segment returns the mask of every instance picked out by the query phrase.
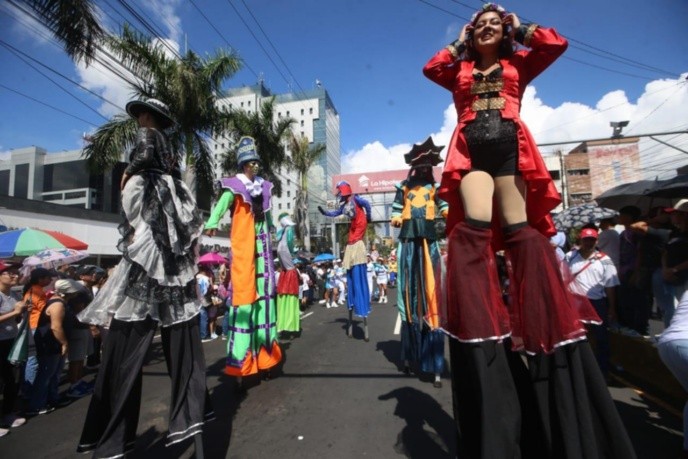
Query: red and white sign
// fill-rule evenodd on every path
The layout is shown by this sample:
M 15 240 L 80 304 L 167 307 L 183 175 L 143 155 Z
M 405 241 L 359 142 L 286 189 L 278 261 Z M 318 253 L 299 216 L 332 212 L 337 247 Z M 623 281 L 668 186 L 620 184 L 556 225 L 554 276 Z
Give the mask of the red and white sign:
M 395 185 L 407 178 L 409 169 L 398 170 L 379 172 L 366 172 L 354 174 L 345 174 L 332 176 L 332 190 L 335 195 L 336 193 L 335 185 L 341 181 L 345 181 L 349 183 L 354 194 L 359 194 L 382 193 L 387 192 L 395 192 Z M 442 171 L 442 167 L 433 167 L 433 173 L 436 181 L 439 182 Z

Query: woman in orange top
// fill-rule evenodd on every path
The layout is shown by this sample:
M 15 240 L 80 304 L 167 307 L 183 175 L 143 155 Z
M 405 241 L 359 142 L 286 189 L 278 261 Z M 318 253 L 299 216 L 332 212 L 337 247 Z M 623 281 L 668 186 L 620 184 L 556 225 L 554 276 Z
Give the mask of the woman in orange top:
M 29 310 L 30 343 L 33 343 L 33 335 L 38 325 L 38 321 L 41 314 L 47 303 L 47 297 L 44 289 L 52 282 L 52 275 L 46 268 L 35 268 L 30 275 L 29 280 L 23 289 L 22 299 L 26 304 L 31 306 Z M 24 397 L 30 397 L 38 370 L 38 361 L 35 355 L 30 355 L 25 366 L 24 381 L 22 391 Z

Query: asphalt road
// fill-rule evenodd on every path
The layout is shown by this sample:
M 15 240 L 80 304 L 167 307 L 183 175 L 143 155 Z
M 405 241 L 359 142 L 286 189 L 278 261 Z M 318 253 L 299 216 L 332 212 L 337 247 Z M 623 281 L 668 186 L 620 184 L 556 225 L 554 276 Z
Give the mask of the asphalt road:
M 217 416 L 204 433 L 205 458 L 396 458 L 401 457 L 454 458 L 455 442 L 450 385 L 446 378 L 442 389 L 433 388 L 432 381 L 404 375 L 398 371 L 399 336 L 394 334 L 396 318 L 395 290 L 390 290 L 389 304 L 374 304 L 369 320 L 371 341 L 365 343 L 359 321 L 352 340 L 345 335 L 346 307 L 328 309 L 313 305 L 302 320 L 303 332 L 301 337 L 283 345 L 285 359 L 273 378 L 267 382 L 256 377 L 247 381 L 248 389 L 243 395 L 236 394 L 234 380 L 222 374 L 226 341 L 217 340 L 204 345 L 208 367 L 207 381 Z M 610 390 L 636 448 L 639 458 L 674 459 L 680 449 L 682 437 L 680 407 L 667 406 L 642 392 L 618 384 Z M 83 457 L 75 453 L 89 399 L 85 397 L 50 414 L 37 417 L 0 440 L 0 453 L 6 458 L 60 458 Z M 193 458 L 193 443 L 188 441 L 170 448 L 164 448 L 164 436 L 167 426 L 169 383 L 160 342 L 156 338 L 144 371 L 143 398 L 136 448 L 129 458 Z

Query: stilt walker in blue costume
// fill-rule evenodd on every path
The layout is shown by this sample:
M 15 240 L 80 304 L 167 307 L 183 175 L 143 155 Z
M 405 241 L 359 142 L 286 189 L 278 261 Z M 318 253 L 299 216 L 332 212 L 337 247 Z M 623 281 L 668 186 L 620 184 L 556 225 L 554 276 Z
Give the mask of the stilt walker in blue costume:
M 353 193 L 350 184 L 345 181 L 340 181 L 336 186 L 337 196 L 340 204 L 339 208 L 333 211 L 326 211 L 318 205 L 318 209 L 324 216 L 333 217 L 344 215 L 351 219 L 347 244 L 344 255 L 343 266 L 347 271 L 347 303 L 349 311 L 349 321 L 347 329 L 348 336 L 352 338 L 353 314 L 364 319 L 364 341 L 369 341 L 367 318 L 370 312 L 370 297 L 367 280 L 366 269 L 367 260 L 365 243 L 363 241 L 368 223 L 371 217 L 371 210 L 369 202 Z
M 423 144 L 416 144 L 404 157 L 407 164 L 411 167 L 407 179 L 398 184 L 392 211 L 391 225 L 400 228 L 398 250 L 398 287 L 397 304 L 402 320 L 401 334 L 402 356 L 405 373 L 410 374 L 410 363 L 416 364 L 420 371 L 435 374 L 434 386 L 438 388 L 442 386 L 440 377 L 444 370 L 444 335 L 439 326 L 438 298 L 439 280 L 435 280 L 435 273 L 439 272 L 442 261 L 437 241 L 435 219 L 440 216 L 446 218 L 448 207 L 447 203 L 437 197 L 438 184 L 434 180 L 432 168 L 443 161 L 438 154 L 444 146 L 434 146 L 433 138 L 429 137 Z

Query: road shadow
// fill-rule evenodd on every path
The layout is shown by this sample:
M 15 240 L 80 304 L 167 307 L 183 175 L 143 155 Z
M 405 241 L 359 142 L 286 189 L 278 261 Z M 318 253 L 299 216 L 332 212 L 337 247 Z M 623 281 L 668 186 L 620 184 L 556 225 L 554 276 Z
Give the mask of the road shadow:
M 387 341 L 378 341 L 376 345 L 376 349 L 378 352 L 382 352 L 384 357 L 397 368 L 398 371 L 403 371 L 403 367 L 401 359 L 401 342 L 398 340 L 391 340 Z
M 379 396 L 378 399 L 382 401 L 397 399 L 397 404 L 394 414 L 405 421 L 406 425 L 398 434 L 394 449 L 397 453 L 412 458 L 426 457 L 439 459 L 456 457 L 457 432 L 455 423 L 453 419 L 434 398 L 427 394 L 411 387 L 403 387 Z
M 631 398 L 631 404 L 624 401 L 614 400 L 614 403 L 628 433 L 638 458 L 672 458 L 679 457 L 682 449 L 682 422 L 678 410 L 673 414 L 655 404 L 653 400 L 648 398 L 643 393 L 637 394 Z
M 362 327 L 363 321 L 361 320 L 353 317 L 352 338 L 357 339 L 363 340 L 365 335 L 363 325 Z M 330 323 L 341 323 L 341 328 L 346 335 L 349 322 L 347 318 L 338 318 Z

